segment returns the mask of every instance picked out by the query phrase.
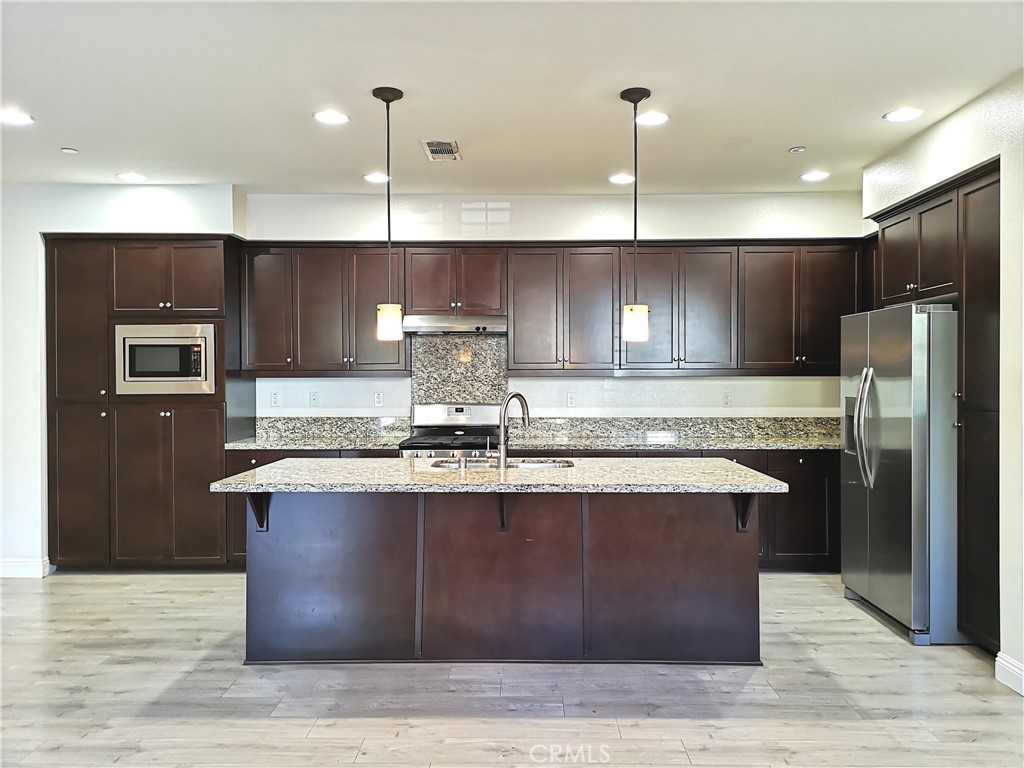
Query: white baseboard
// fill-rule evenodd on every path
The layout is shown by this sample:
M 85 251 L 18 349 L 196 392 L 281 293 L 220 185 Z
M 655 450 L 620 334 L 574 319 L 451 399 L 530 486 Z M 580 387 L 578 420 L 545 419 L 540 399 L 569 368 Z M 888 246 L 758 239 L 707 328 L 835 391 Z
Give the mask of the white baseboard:
M 40 579 L 49 575 L 52 569 L 48 558 L 37 559 L 33 558 L 3 558 L 0 562 L 0 578 L 33 578 Z
M 1024 697 L 1024 664 L 1010 657 L 1002 652 L 997 653 L 995 665 L 995 676 L 998 681 L 1020 694 Z

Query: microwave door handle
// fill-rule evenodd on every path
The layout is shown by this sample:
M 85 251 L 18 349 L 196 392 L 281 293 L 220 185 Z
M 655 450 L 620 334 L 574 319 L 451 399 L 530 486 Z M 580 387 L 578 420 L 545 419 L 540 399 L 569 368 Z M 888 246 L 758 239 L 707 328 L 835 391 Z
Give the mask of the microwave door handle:
M 858 467 L 864 487 L 868 487 L 868 479 L 865 470 L 865 452 L 863 448 L 862 422 L 861 418 L 864 405 L 864 396 L 865 384 L 869 368 L 863 367 L 854 406 L 853 423 L 853 430 L 854 446 Z
M 864 381 L 863 393 L 861 397 L 861 407 L 859 415 L 859 426 L 858 430 L 860 435 L 861 449 L 863 457 L 863 471 L 865 479 L 865 485 L 869 490 L 873 488 L 875 478 L 872 470 L 867 448 L 865 437 L 865 423 L 869 397 L 874 376 L 874 372 L 873 367 L 869 367 Z

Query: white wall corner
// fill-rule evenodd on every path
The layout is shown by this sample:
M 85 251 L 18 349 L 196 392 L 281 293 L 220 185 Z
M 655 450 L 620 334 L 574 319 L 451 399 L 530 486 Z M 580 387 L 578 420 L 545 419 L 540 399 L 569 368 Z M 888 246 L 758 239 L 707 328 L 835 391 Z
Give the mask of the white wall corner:
M 40 558 L 8 557 L 0 560 L 0 578 L 29 578 L 40 579 L 49 575 L 53 569 L 48 558 Z
M 1024 664 L 1020 661 L 1014 659 L 1002 652 L 997 653 L 995 665 L 995 676 L 998 681 L 1010 688 L 1024 697 Z

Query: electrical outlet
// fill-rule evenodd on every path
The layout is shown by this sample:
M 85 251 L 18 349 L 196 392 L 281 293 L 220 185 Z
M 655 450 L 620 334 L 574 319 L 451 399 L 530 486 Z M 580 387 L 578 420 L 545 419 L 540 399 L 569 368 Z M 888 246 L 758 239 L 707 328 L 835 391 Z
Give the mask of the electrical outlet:
M 374 407 L 383 407 L 384 403 L 384 398 L 383 393 L 379 392 L 374 392 Z
M 280 393 L 276 391 L 271 391 L 270 403 L 271 407 L 280 407 Z
M 320 403 L 319 392 L 311 391 L 308 396 L 309 400 L 309 407 L 319 407 Z
M 732 397 L 732 393 L 728 391 L 724 391 L 722 394 L 722 402 L 723 406 L 727 407 L 731 407 L 733 402 Z
M 567 392 L 567 407 L 576 407 L 576 392 Z

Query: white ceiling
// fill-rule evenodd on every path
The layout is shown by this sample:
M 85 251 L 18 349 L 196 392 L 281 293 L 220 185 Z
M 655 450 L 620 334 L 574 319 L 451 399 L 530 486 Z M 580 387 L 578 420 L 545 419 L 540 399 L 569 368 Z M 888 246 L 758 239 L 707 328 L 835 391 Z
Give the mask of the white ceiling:
M 862 167 L 1022 67 L 1022 2 L 998 3 L 473 2 L 165 3 L 2 3 L 2 102 L 23 108 L 37 119 L 33 127 L 3 127 L 2 168 L 4 182 L 116 183 L 114 172 L 137 169 L 156 183 L 235 184 L 250 192 L 380 194 L 360 177 L 384 165 L 384 106 L 369 94 L 379 84 L 400 87 L 407 95 L 391 109 L 395 194 L 625 194 L 629 189 L 608 184 L 608 175 L 631 167 L 631 107 L 617 96 L 624 87 L 645 86 L 654 92 L 647 105 L 673 115 L 667 125 L 640 129 L 640 189 L 643 194 L 859 190 Z M 427 163 L 419 139 L 456 139 L 465 160 L 457 163 Z M 890 124 L 879 115 L 899 105 L 920 106 L 927 114 L 911 124 Z M 328 127 L 311 120 L 313 110 L 334 106 L 353 118 L 346 126 Z M 797 179 L 810 167 L 830 170 L 833 177 L 813 186 Z M 795 143 L 810 148 L 799 156 L 786 152 Z M 63 155 L 62 146 L 77 147 L 80 155 Z

